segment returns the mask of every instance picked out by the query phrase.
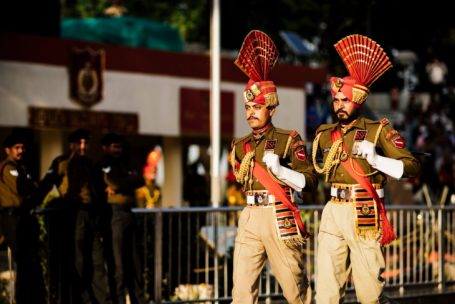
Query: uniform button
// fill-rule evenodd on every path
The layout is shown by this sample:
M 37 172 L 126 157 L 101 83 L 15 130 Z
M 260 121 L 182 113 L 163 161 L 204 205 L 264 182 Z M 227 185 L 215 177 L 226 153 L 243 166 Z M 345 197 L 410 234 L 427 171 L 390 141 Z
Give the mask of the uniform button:
M 342 173 L 339 175 L 342 177 L 345 175 Z

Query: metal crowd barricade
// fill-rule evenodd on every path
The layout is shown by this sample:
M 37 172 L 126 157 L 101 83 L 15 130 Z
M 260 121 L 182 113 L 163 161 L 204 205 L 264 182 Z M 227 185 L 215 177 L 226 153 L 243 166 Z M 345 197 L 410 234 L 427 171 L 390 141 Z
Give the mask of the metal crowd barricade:
M 183 208 L 134 209 L 138 222 L 138 229 L 144 264 L 142 271 L 146 293 L 150 303 L 227 303 L 231 301 L 233 262 L 233 252 L 237 220 L 242 207 L 224 207 L 216 208 L 206 207 L 196 208 Z M 442 289 L 455 285 L 455 205 L 439 207 L 388 205 L 388 216 L 395 229 L 398 239 L 384 249 L 386 268 L 383 274 L 387 290 L 404 294 L 412 289 L 429 287 Z M 306 269 L 314 290 L 314 281 L 318 270 L 316 262 L 317 236 L 323 206 L 302 206 L 301 210 L 303 220 L 312 234 L 304 248 L 306 259 Z M 266 265 L 260 279 L 260 295 L 261 303 L 272 303 L 273 299 L 282 299 L 282 293 L 270 267 Z M 49 299 L 48 303 L 59 303 L 59 284 L 48 284 L 52 278 L 47 271 L 45 278 L 48 285 L 57 288 Z M 42 210 L 39 215 L 43 217 L 44 226 L 52 216 L 52 212 Z M 48 265 L 56 254 L 48 251 L 43 262 Z M 349 293 L 354 287 L 350 281 L 347 286 Z M 49 234 L 45 239 L 53 238 Z
M 225 207 L 217 208 L 204 207 L 198 208 L 144 209 L 134 209 L 142 225 L 146 241 L 144 248 L 146 287 L 150 299 L 155 303 L 188 303 L 193 302 L 222 303 L 231 301 L 232 277 L 232 259 L 234 240 L 236 232 L 236 220 L 241 208 L 235 207 Z M 449 284 L 455 284 L 455 206 L 429 208 L 424 206 L 394 206 L 388 206 L 388 216 L 395 229 L 398 239 L 384 249 L 386 268 L 383 277 L 386 282 L 386 290 L 395 289 L 402 293 L 415 287 L 431 286 L 443 289 Z M 306 269 L 313 286 L 317 271 L 316 260 L 317 244 L 317 234 L 323 206 L 305 206 L 301 208 L 304 221 L 312 234 L 305 246 Z M 282 298 L 281 290 L 270 268 L 266 264 L 260 280 L 260 299 L 268 304 L 275 298 Z M 351 282 L 347 286 L 348 291 L 354 289 Z

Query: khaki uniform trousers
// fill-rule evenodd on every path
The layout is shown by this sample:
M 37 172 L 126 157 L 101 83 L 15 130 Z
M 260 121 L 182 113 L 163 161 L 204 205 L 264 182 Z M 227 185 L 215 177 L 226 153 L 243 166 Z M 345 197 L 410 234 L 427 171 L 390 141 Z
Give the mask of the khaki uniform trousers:
M 279 240 L 273 207 L 256 206 L 252 207 L 249 206 L 244 208 L 240 215 L 237 235 L 235 243 L 234 256 L 233 291 L 233 303 L 245 304 L 258 303 L 259 282 L 261 272 L 268 257 L 273 273 L 282 288 L 284 296 L 289 303 L 307 304 L 311 302 L 312 292 L 304 267 L 303 250 L 302 244 L 291 249 Z
M 357 297 L 359 302 L 363 304 L 379 303 L 379 298 L 382 298 L 382 291 L 384 286 L 384 282 L 380 276 L 384 269 L 385 264 L 380 244 L 374 240 L 363 239 L 358 237 L 355 231 L 355 224 L 354 203 L 350 202 L 346 203 L 338 203 L 329 201 L 326 205 L 323 211 L 318 237 L 318 243 L 316 291 L 316 304 L 336 304 L 341 303 L 344 296 L 346 281 L 351 271 Z

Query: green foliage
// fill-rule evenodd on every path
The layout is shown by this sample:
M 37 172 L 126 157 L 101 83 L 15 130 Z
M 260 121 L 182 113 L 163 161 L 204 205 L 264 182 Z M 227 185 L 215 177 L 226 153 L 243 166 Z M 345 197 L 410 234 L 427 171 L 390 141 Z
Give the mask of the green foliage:
M 246 34 L 253 29 L 259 29 L 270 35 L 282 52 L 285 45 L 279 35 L 279 30 L 294 31 L 303 38 L 317 43 L 319 48 L 319 61 L 338 65 L 339 57 L 332 46 L 335 42 L 347 35 L 355 33 L 366 35 L 383 44 L 384 48 L 412 49 L 418 53 L 428 53 L 427 48 L 438 50 L 447 58 L 452 58 L 451 54 L 455 45 L 455 29 L 450 14 L 455 8 L 455 4 L 449 1 L 437 1 L 430 6 L 409 1 L 375 0 L 368 1 L 358 0 L 341 0 L 337 1 L 325 0 L 219 0 L 221 17 L 221 41 L 223 49 L 235 50 L 239 48 Z M 196 42 L 209 47 L 210 37 L 211 0 L 116 0 L 120 5 L 126 7 L 128 16 L 144 18 L 167 23 L 178 29 L 181 36 L 186 42 Z M 112 4 L 112 0 L 61 0 L 62 17 L 84 18 L 105 16 L 103 11 Z M 406 13 L 410 8 L 414 9 L 412 14 Z M 337 67 L 330 67 L 335 72 Z
M 91 18 L 103 16 L 104 10 L 112 3 L 108 0 L 76 0 L 74 5 L 73 2 L 74 1 L 62 0 L 62 17 L 87 18 Z
M 182 38 L 187 41 L 197 41 L 202 37 L 202 41 L 208 41 L 208 20 L 210 4 L 209 6 L 209 0 L 181 0 L 183 1 L 169 0 L 154 1 L 146 0 L 131 0 L 118 3 L 127 9 L 126 15 L 130 16 L 141 17 L 155 21 L 166 22 L 178 29 Z M 100 17 L 104 16 L 104 10 L 112 4 L 110 0 L 77 0 L 71 6 L 72 1 L 67 0 L 62 2 L 62 18 L 87 18 Z

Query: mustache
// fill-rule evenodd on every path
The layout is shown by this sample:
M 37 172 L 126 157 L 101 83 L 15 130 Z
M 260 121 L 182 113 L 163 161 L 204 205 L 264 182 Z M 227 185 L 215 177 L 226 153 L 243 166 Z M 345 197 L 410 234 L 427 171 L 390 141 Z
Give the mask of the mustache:
M 337 111 L 336 112 L 335 114 L 343 113 L 347 115 L 348 115 L 348 113 L 342 109 L 341 109 Z
M 259 119 L 253 116 L 251 116 L 246 119 L 248 120 L 253 120 L 253 119 L 257 120 Z

